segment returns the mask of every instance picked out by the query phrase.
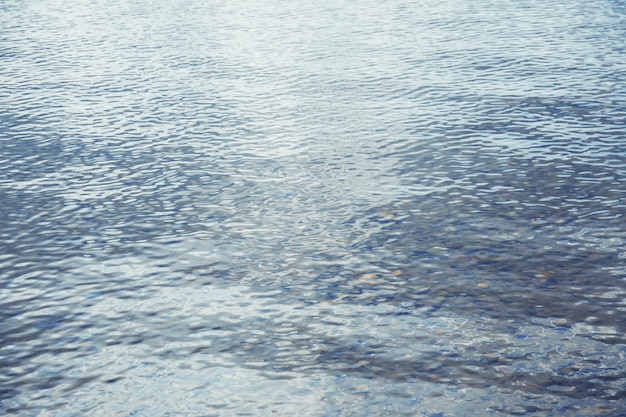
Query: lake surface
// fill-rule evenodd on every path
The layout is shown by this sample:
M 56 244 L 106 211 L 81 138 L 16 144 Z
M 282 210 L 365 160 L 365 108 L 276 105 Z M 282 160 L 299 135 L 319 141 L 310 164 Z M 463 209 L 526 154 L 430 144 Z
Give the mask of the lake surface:
M 155 1 L 1 0 L 0 9 L 0 414 L 14 416 L 626 416 L 626 1 L 486 0 Z

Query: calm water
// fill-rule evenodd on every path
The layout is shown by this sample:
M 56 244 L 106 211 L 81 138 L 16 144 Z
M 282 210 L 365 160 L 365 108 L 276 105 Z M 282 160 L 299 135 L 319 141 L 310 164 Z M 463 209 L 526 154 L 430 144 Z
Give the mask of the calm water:
M 0 0 L 0 414 L 15 416 L 573 416 L 626 416 L 626 3 L 621 0 L 482 0 L 158 1 Z

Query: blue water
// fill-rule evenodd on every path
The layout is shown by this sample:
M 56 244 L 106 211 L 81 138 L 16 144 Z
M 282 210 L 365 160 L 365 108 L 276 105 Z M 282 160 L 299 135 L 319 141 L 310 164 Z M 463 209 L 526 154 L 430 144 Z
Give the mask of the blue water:
M 2 0 L 0 12 L 0 414 L 14 416 L 606 416 L 626 416 L 626 5 L 623 1 L 447 0 L 194 1 Z

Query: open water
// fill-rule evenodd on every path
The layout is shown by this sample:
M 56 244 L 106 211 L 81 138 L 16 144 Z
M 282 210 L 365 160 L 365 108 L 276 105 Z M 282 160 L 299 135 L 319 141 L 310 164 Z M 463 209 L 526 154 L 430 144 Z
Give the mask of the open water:
M 11 416 L 586 416 L 626 416 L 626 3 L 621 0 L 351 0 L 237 0 L 0 0 L 0 414 Z

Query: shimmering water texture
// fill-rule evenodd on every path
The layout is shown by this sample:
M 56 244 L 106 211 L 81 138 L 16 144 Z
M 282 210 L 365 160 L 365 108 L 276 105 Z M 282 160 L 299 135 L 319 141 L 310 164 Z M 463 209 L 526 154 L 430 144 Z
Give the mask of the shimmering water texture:
M 626 416 L 626 3 L 621 0 L 229 1 L 1 0 L 0 17 L 0 414 L 11 416 L 412 416 Z

